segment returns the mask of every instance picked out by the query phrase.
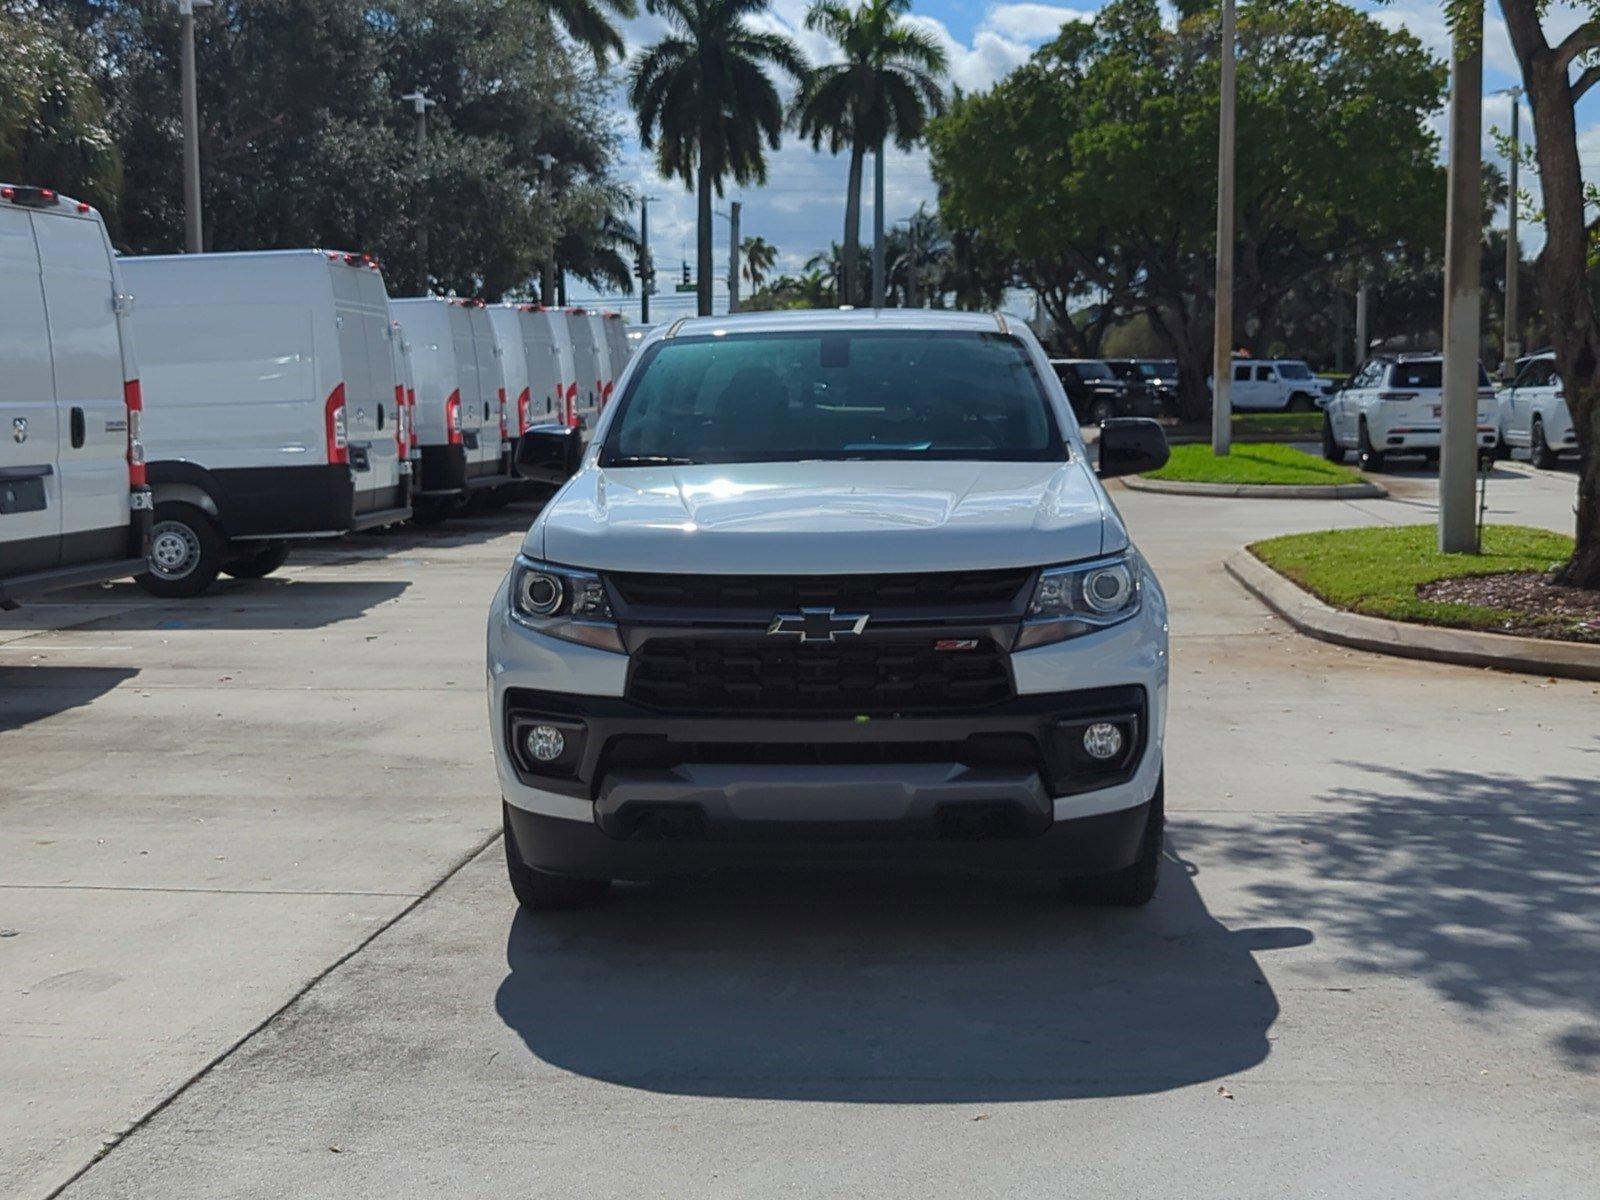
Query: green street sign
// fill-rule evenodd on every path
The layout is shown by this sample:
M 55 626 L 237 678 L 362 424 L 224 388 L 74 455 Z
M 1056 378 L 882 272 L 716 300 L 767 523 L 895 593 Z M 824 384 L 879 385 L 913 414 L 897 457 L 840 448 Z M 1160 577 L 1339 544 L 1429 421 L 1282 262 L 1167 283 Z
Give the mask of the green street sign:
M 676 293 L 695 293 L 697 290 L 697 285 L 693 283 L 678 283 L 675 287 Z

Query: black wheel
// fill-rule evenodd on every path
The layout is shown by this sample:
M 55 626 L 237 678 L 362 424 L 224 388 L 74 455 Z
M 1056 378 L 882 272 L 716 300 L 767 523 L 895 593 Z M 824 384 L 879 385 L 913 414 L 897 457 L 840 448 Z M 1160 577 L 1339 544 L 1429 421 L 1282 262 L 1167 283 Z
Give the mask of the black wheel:
M 1315 401 L 1310 395 L 1303 393 L 1296 393 L 1290 397 L 1286 410 L 1293 413 L 1305 413 L 1315 411 L 1316 407 Z
M 201 509 L 185 503 L 167 502 L 155 506 L 148 572 L 135 577 L 135 582 L 148 593 L 165 598 L 186 598 L 200 595 L 214 582 L 227 556 L 227 543 L 213 519 Z
M 1138 907 L 1146 904 L 1154 897 L 1158 883 L 1164 831 L 1164 774 L 1152 798 L 1139 856 L 1133 863 L 1121 870 L 1098 876 L 1068 878 L 1062 881 L 1061 890 L 1067 900 L 1075 904 L 1104 907 Z
M 1089 424 L 1099 426 L 1115 416 L 1115 408 L 1111 402 L 1104 400 L 1099 400 L 1092 405 L 1089 412 Z
M 1325 415 L 1322 434 L 1322 454 L 1325 460 L 1334 463 L 1344 463 L 1347 456 L 1346 450 L 1339 445 L 1335 436 L 1331 417 Z
M 222 567 L 223 572 L 237 579 L 260 579 L 270 574 L 283 565 L 289 556 L 290 548 L 287 542 L 276 542 L 231 560 Z
M 438 497 L 428 496 L 414 498 L 413 503 L 412 521 L 419 525 L 432 525 L 441 523 L 457 513 L 461 507 L 461 500 L 458 496 Z
M 517 849 L 507 806 L 503 803 L 503 837 L 510 885 L 521 907 L 530 912 L 565 910 L 592 906 L 603 900 L 610 888 L 611 880 L 576 878 L 552 874 L 525 865 Z
M 1553 470 L 1558 464 L 1558 457 L 1547 443 L 1541 418 L 1535 417 L 1532 423 L 1530 438 L 1530 462 L 1537 470 Z
M 1385 460 L 1384 452 L 1378 450 L 1372 445 L 1366 420 L 1362 419 L 1359 424 L 1358 447 L 1358 464 L 1363 471 L 1381 472 L 1384 468 Z
M 1493 451 L 1493 458 L 1497 461 L 1508 461 L 1512 457 L 1510 444 L 1506 441 L 1503 432 L 1497 436 Z

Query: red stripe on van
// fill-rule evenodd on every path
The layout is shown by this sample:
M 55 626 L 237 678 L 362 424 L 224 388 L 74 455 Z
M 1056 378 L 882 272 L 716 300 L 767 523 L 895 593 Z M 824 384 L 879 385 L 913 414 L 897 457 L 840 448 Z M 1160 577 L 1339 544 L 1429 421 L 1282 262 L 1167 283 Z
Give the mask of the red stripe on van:
M 349 459 L 347 425 L 345 412 L 346 404 L 345 386 L 342 382 L 335 387 L 325 403 L 325 429 L 327 461 L 330 465 L 348 464 Z

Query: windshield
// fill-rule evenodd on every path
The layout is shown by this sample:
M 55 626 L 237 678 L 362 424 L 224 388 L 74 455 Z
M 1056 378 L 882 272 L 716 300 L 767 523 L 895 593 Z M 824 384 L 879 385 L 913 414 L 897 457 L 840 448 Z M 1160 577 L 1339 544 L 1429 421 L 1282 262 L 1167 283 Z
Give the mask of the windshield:
M 1442 389 L 1442 359 L 1433 359 L 1395 363 L 1391 369 L 1388 387 L 1395 388 Z M 1480 362 L 1479 369 L 1479 388 L 1486 388 L 1491 386 L 1486 373 Z
M 668 464 L 873 459 L 945 459 L 1046 462 L 1067 456 L 1042 388 L 1021 343 L 995 331 L 784 331 L 780 332 L 679 338 L 658 343 L 639 364 L 608 433 L 600 460 L 604 467 Z
M 1176 378 L 1176 362 L 1144 360 L 1138 363 L 1140 372 L 1148 379 L 1167 379 Z
M 1304 362 L 1279 362 L 1278 371 L 1281 378 L 1286 379 L 1307 379 L 1312 378 L 1312 372 Z

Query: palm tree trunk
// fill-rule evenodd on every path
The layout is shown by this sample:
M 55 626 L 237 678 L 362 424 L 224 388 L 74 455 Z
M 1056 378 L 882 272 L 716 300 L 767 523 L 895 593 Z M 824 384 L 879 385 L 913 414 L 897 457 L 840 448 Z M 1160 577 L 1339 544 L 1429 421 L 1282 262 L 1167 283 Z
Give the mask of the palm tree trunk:
M 712 314 L 713 257 L 712 240 L 713 231 L 712 176 L 706 165 L 703 148 L 699 163 L 697 209 L 697 306 L 699 315 L 707 316 Z
M 864 148 L 858 141 L 851 145 L 842 253 L 842 267 L 838 301 L 841 305 L 857 303 L 859 292 L 859 270 L 858 255 L 861 209 L 861 191 L 864 157 Z

